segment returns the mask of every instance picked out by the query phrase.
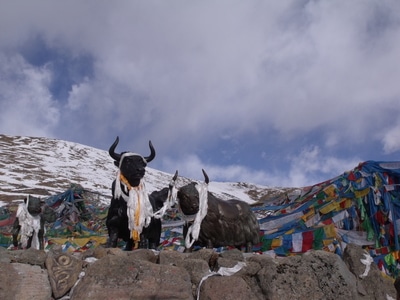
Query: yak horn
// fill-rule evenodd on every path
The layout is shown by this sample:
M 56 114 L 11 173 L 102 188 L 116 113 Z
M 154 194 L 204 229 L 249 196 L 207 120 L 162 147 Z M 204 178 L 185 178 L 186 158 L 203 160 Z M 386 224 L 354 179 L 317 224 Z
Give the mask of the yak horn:
M 148 163 L 152 161 L 155 157 L 156 153 L 151 141 L 149 141 L 149 145 L 151 153 L 150 154 L 148 157 L 144 157 L 144 158 L 147 162 Z
M 174 175 L 172 180 L 175 181 L 176 181 L 176 180 L 178 176 L 178 171 L 177 169 Z
M 169 188 L 171 192 L 174 186 L 175 186 L 175 182 L 178 176 L 178 171 L 177 169 L 171 181 L 170 180 Z
M 121 154 L 115 153 L 115 150 L 119 142 L 119 137 L 117 136 L 115 141 L 111 146 L 109 149 L 109 154 L 115 161 L 119 162 L 121 158 Z
M 209 182 L 209 178 L 207 174 L 203 168 L 202 171 L 205 178 L 205 183 L 208 184 Z

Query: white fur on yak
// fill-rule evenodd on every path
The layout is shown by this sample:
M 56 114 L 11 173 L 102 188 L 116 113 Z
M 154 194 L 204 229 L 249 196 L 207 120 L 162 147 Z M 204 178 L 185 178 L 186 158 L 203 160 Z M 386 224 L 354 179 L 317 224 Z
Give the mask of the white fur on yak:
M 184 229 L 185 243 L 186 249 L 191 248 L 193 244 L 210 248 L 226 246 L 231 246 L 238 247 L 246 246 L 246 251 L 251 253 L 253 245 L 260 243 L 260 230 L 258 221 L 255 215 L 251 210 L 250 206 L 246 202 L 234 199 L 228 200 L 223 200 L 218 198 L 207 189 L 209 181 L 207 174 L 202 170 L 205 178 L 205 182 L 200 184 L 193 182 L 178 189 L 177 194 L 177 201 L 181 211 L 187 219 Z

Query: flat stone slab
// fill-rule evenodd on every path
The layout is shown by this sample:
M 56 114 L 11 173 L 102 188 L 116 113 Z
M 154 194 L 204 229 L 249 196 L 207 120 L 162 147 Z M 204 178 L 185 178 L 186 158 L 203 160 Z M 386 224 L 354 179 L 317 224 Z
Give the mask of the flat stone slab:
M 38 266 L 18 263 L 0 263 L 0 299 L 8 299 L 29 300 L 33 299 L 38 300 L 47 300 L 51 299 L 52 290 L 51 289 L 47 271 Z
M 71 296 L 71 300 L 78 300 L 83 299 L 87 300 L 108 299 L 185 299 L 189 300 L 193 299 L 190 276 L 184 269 L 174 266 L 154 264 L 148 261 L 140 260 L 136 259 L 132 256 L 114 256 L 110 255 L 89 265 L 85 275 L 74 288 Z

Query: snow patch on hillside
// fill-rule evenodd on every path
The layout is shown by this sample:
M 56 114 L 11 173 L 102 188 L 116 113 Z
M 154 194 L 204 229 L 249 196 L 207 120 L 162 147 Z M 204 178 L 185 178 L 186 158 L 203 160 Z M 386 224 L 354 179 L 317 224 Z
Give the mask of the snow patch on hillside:
M 46 197 L 61 193 L 70 188 L 71 184 L 79 184 L 86 190 L 101 195 L 101 202 L 109 202 L 111 198 L 111 185 L 117 174 L 117 169 L 107 151 L 71 142 L 47 138 L 27 137 L 0 135 L 0 205 L 4 205 L 6 201 L 21 200 L 29 194 L 35 196 Z M 209 191 L 214 193 L 224 199 L 238 199 L 250 203 L 255 203 L 258 199 L 253 196 L 259 192 L 261 196 L 267 192 L 282 193 L 282 189 L 241 183 L 223 182 L 212 182 L 212 174 L 207 174 L 210 176 Z M 158 190 L 168 186 L 174 174 L 166 173 L 152 168 L 149 164 L 145 177 L 145 182 L 148 193 Z M 177 180 L 177 187 L 181 187 L 192 180 L 183 176 L 179 176 Z M 248 195 L 250 190 L 253 191 L 252 196 Z M 125 151 L 130 149 L 121 149 Z

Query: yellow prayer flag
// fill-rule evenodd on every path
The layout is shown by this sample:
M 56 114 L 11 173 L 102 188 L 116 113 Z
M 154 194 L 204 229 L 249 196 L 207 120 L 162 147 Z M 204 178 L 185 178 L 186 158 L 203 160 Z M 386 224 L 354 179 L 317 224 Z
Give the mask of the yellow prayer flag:
M 320 213 L 325 214 L 326 214 L 334 210 L 336 210 L 340 207 L 336 201 L 332 200 L 331 202 L 319 209 Z
M 370 190 L 369 186 L 368 188 L 365 189 L 360 191 L 354 191 L 355 197 L 358 198 L 362 198 L 368 194 Z
M 330 185 L 323 190 L 329 197 L 333 197 L 337 195 L 336 194 L 335 189 L 336 189 L 335 185 L 332 184 Z
M 276 238 L 272 240 L 271 246 L 272 250 L 274 248 L 280 247 L 282 244 L 282 240 L 278 238 Z
M 324 230 L 326 238 L 335 238 L 337 235 L 336 230 L 334 224 L 329 224 L 331 225 L 324 226 Z
M 312 207 L 308 212 L 301 217 L 304 222 L 305 222 L 311 218 L 315 215 L 315 209 Z

